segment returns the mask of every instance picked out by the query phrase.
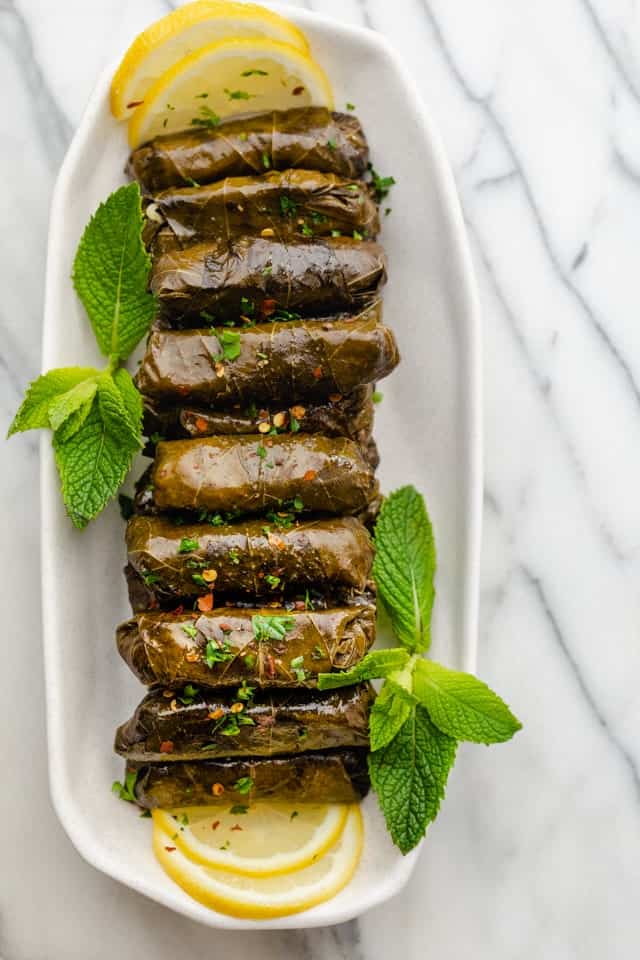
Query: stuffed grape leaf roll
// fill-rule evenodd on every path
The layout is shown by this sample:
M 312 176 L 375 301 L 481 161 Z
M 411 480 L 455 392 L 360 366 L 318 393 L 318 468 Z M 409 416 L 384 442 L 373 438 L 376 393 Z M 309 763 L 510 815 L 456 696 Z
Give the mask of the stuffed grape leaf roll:
M 183 186 L 193 182 L 206 183 L 226 177 L 261 174 L 268 170 L 299 168 L 335 173 L 345 177 L 360 177 L 366 170 L 368 159 L 368 146 L 360 123 L 354 115 L 329 112 L 325 107 L 311 107 L 251 114 L 221 121 L 217 127 L 194 129 L 158 137 L 133 151 L 126 170 L 148 192 L 156 192 L 172 186 Z
M 180 692 L 168 699 L 162 691 L 151 691 L 138 706 L 130 720 L 118 728 L 115 739 L 115 751 L 128 759 L 153 762 L 164 761 L 199 760 L 218 757 L 247 756 L 271 756 L 317 750 L 369 746 L 368 727 L 370 707 L 375 694 L 368 683 L 323 693 L 306 689 L 256 691 L 248 685 L 236 691 L 194 691 L 189 685 L 187 696 Z
M 253 402 L 244 406 L 238 403 L 223 411 L 189 404 L 165 405 L 147 396 L 144 405 L 144 432 L 155 443 L 161 440 L 218 435 L 232 436 L 270 432 L 285 433 L 321 433 L 327 436 L 346 436 L 365 446 L 370 438 L 374 420 L 373 385 L 367 385 L 346 395 L 332 394 L 330 399 L 308 403 L 295 403 L 285 407 L 276 403 L 260 408 Z
M 373 548 L 367 531 L 355 517 L 331 518 L 294 522 L 294 515 L 281 511 L 274 514 L 275 525 L 263 519 L 215 526 L 205 523 L 177 525 L 163 516 L 134 516 L 128 521 L 126 535 L 129 565 L 148 583 L 160 603 L 198 597 L 214 591 L 216 596 L 268 596 L 271 600 L 283 593 L 313 587 L 330 591 L 339 588 L 362 591 L 367 584 L 373 560 Z
M 391 373 L 400 360 L 393 332 L 379 321 L 379 307 L 377 302 L 353 318 L 335 320 L 325 323 L 316 320 L 256 325 L 238 332 L 206 330 L 177 331 L 157 329 L 151 332 L 143 359 L 136 376 L 136 384 L 143 396 L 161 404 L 201 404 L 219 409 L 235 404 L 298 404 L 310 400 L 319 401 L 338 400 L 363 386 L 379 380 Z
M 372 469 L 355 443 L 347 438 L 329 438 L 317 435 L 290 434 L 277 436 L 233 437 L 205 437 L 201 439 L 169 441 L 158 443 L 151 478 L 153 503 L 156 508 L 215 511 L 245 514 L 287 508 L 287 502 L 300 511 L 336 514 L 355 514 L 365 509 L 378 495 L 378 486 Z
M 283 240 L 312 236 L 330 236 L 337 231 L 350 236 L 355 230 L 364 237 L 375 238 L 379 230 L 378 208 L 367 186 L 360 181 L 342 179 L 333 174 L 294 169 L 283 171 L 272 171 L 257 177 L 232 177 L 209 184 L 192 187 L 171 188 L 156 195 L 145 207 L 144 242 L 156 253 L 187 246 L 202 241 L 231 240 L 245 234 L 271 236 Z
M 214 318 L 215 323 L 236 322 L 243 316 L 255 319 L 266 319 L 280 310 L 293 311 L 306 315 L 359 308 L 372 298 L 386 279 L 386 260 L 382 247 L 375 242 L 341 236 L 294 240 L 287 242 L 268 237 L 242 236 L 232 241 L 202 243 L 166 252 L 154 259 L 150 275 L 150 288 L 159 301 L 162 315 L 177 326 L 202 326 L 202 311 Z
M 140 807 L 169 809 L 182 806 L 245 804 L 263 800 L 327 803 L 351 803 L 359 801 L 367 794 L 370 784 L 367 765 L 367 749 L 344 749 L 269 758 L 237 758 L 167 763 L 139 763 L 127 761 L 125 774 L 136 774 L 134 794 Z
M 204 614 L 151 612 L 138 614 L 118 627 L 117 644 L 120 655 L 143 684 L 175 687 L 190 683 L 199 686 L 229 687 L 245 684 L 257 687 L 316 686 L 318 673 L 350 668 L 364 656 L 375 640 L 375 604 L 368 599 L 349 606 L 319 610 L 249 609 L 223 607 Z

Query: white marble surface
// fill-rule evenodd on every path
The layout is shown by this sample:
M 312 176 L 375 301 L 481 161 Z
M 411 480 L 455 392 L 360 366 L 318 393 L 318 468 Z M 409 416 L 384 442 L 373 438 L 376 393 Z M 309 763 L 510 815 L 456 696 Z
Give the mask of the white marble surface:
M 225 934 L 203 929 L 156 906 L 94 871 L 78 857 L 57 822 L 48 799 L 40 635 L 37 437 L 30 434 L 0 446 L 3 547 L 0 587 L 5 633 L 0 685 L 3 721 L 1 731 L 0 955 L 6 960 L 103 960 L 120 957 L 330 960 L 380 960 L 401 949 L 405 960 L 489 960 L 630 960 L 638 955 L 640 874 L 639 604 L 640 488 L 640 326 L 638 312 L 640 193 L 640 5 L 630 0 L 313 0 L 301 5 L 385 32 L 409 63 L 439 124 L 457 178 L 475 256 L 484 310 L 486 484 L 479 672 L 511 701 L 526 728 L 509 746 L 461 750 L 445 803 L 410 886 L 400 898 L 358 922 L 320 932 Z M 157 0 L 0 0 L 0 187 L 2 299 L 0 309 L 0 411 L 6 429 L 26 382 L 38 373 L 48 204 L 57 169 L 94 78 L 142 26 L 172 6 Z

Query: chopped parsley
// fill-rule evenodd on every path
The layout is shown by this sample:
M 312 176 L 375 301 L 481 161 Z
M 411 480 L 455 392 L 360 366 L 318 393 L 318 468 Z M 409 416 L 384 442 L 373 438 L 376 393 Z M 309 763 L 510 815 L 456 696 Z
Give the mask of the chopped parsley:
M 246 77 L 255 75 L 262 76 L 268 76 L 268 72 L 257 68 L 251 68 L 253 69 L 248 69 L 242 72 L 240 76 Z
M 181 694 L 176 698 L 184 705 L 189 705 L 193 703 L 195 698 L 199 692 L 199 688 L 191 684 L 186 684 Z
M 306 677 L 306 671 L 304 668 L 304 657 L 301 655 L 290 661 L 290 666 L 296 676 L 297 682 L 303 682 Z
M 198 540 L 193 538 L 183 537 L 180 542 L 178 553 L 188 553 L 196 550 L 199 548 L 199 544 Z
M 192 576 L 192 581 L 198 585 L 203 587 L 207 587 L 208 585 L 203 576 L 199 573 L 193 573 Z
M 391 188 L 396 182 L 393 176 L 381 176 L 373 167 L 369 162 L 368 169 L 371 175 L 373 188 L 377 201 L 379 202 L 387 196 Z
M 137 771 L 133 771 L 126 774 L 124 784 L 119 781 L 114 781 L 111 788 L 113 793 L 120 799 L 128 802 L 137 803 L 135 792 L 135 786 L 137 778 Z
M 356 108 L 354 104 L 350 102 L 347 102 L 346 105 L 346 109 L 350 111 L 354 111 Z
M 229 551 L 228 556 L 231 561 L 234 565 L 240 565 L 240 560 L 239 551 L 234 548 Z
M 210 669 L 213 669 L 215 663 L 224 662 L 233 659 L 234 653 L 229 649 L 229 645 L 226 641 L 219 645 L 214 640 L 210 640 L 207 644 L 205 650 L 205 662 Z
M 353 232 L 353 239 L 358 240 L 360 241 L 364 239 L 362 234 L 358 232 L 358 231 L 354 229 Z
M 335 141 L 336 140 L 330 139 L 327 141 L 327 145 L 331 150 L 335 150 L 337 149 L 337 145 Z
M 266 169 L 270 169 L 271 165 L 271 161 L 268 154 L 264 151 L 262 154 L 262 164 L 265 170 Z
M 281 583 L 281 578 L 270 574 L 266 574 L 264 578 L 266 583 L 270 586 L 271 589 L 276 589 Z
M 229 90 L 228 88 L 224 88 L 224 92 L 227 94 L 229 101 L 238 100 L 248 100 L 256 96 L 242 90 Z
M 192 639 L 196 639 L 197 635 L 197 631 L 195 627 L 191 624 L 186 624 L 181 626 L 182 631 L 189 637 Z
M 259 641 L 264 640 L 282 640 L 291 629 L 295 626 L 295 621 L 294 617 L 285 615 L 261 615 L 257 614 L 252 616 L 252 625 L 255 638 Z
M 309 225 L 305 222 L 301 226 L 301 231 L 304 237 L 313 237 L 313 231 Z
M 216 363 L 224 360 L 232 361 L 239 356 L 241 351 L 240 344 L 240 333 L 230 329 L 225 329 L 215 332 L 223 351 L 219 354 L 211 355 Z
M 249 776 L 239 778 L 234 784 L 232 788 L 236 791 L 241 794 L 248 794 L 252 788 L 254 784 L 253 778 Z
M 372 401 L 374 404 L 378 404 L 382 401 L 383 397 L 382 393 L 378 391 L 374 391 L 373 395 L 372 396 Z
M 331 236 L 334 237 L 338 237 L 342 236 L 342 235 L 341 231 L 337 229 L 333 229 L 331 232 Z
M 266 458 L 267 452 L 266 448 L 261 444 L 257 447 L 257 448 L 256 452 L 259 458 L 262 459 Z
M 145 585 L 150 586 L 158 582 L 160 578 L 158 574 L 154 572 L 147 572 L 142 574 Z
M 199 109 L 200 116 L 191 119 L 190 124 L 194 126 L 206 128 L 214 128 L 218 126 L 221 118 L 210 108 L 208 106 L 203 104 Z
M 291 433 L 297 433 L 300 429 L 300 425 L 297 419 L 290 413 L 290 420 L 289 425 Z
M 294 217 L 297 212 L 297 205 L 289 196 L 282 194 L 279 199 L 280 210 L 283 217 Z

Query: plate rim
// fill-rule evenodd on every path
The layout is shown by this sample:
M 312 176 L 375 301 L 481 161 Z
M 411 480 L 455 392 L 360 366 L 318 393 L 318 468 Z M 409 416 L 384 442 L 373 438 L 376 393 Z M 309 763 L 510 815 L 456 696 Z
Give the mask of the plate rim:
M 467 379 L 468 434 L 465 446 L 469 496 L 464 574 L 466 585 L 462 623 L 464 669 L 473 673 L 476 664 L 482 511 L 482 388 L 480 303 L 469 244 L 455 181 L 441 139 L 416 84 L 397 51 L 383 34 L 366 28 L 341 23 L 329 16 L 275 2 L 268 6 L 302 27 L 317 25 L 330 30 L 388 60 L 410 97 L 412 112 L 422 128 L 434 160 L 434 189 L 441 195 L 443 210 L 451 225 L 451 241 L 455 247 L 460 271 L 461 294 L 467 315 L 466 332 L 468 338 Z M 41 571 L 49 789 L 55 813 L 76 850 L 89 864 L 114 879 L 190 919 L 214 928 L 242 930 L 311 928 L 344 922 L 371 910 L 400 892 L 410 877 L 424 841 L 401 861 L 402 869 L 393 872 L 386 884 L 379 884 L 364 907 L 347 903 L 329 918 L 314 918 L 312 910 L 268 921 L 240 920 L 210 911 L 204 916 L 197 901 L 177 902 L 170 886 L 167 893 L 150 887 L 115 858 L 107 856 L 89 837 L 77 813 L 77 805 L 62 773 L 62 711 L 55 680 L 58 634 L 51 612 L 55 610 L 54 567 L 55 540 L 50 529 L 52 497 L 60 494 L 50 483 L 54 454 L 47 432 L 40 439 Z M 104 96 L 118 62 L 112 62 L 101 71 L 64 158 L 53 191 L 48 232 L 42 346 L 42 373 L 51 368 L 48 359 L 54 348 L 54 326 L 49 321 L 53 291 L 59 279 L 58 262 L 52 252 L 56 247 L 65 197 L 78 154 L 82 153 L 92 124 L 104 103 Z

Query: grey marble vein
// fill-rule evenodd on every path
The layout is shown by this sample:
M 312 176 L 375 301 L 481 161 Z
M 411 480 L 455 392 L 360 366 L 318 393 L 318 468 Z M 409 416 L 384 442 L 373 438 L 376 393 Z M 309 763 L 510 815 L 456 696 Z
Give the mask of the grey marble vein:
M 463 95 L 481 111 L 510 158 L 521 184 L 524 196 L 538 230 L 541 242 L 549 263 L 557 277 L 573 298 L 589 326 L 595 333 L 624 379 L 634 398 L 636 404 L 640 407 L 640 388 L 627 361 L 592 305 L 564 268 L 554 248 L 543 216 L 536 199 L 521 159 L 503 123 L 492 105 L 491 97 L 474 92 L 467 82 L 448 45 L 442 29 L 427 0 L 421 0 L 423 8 L 441 53 Z
M 28 24 L 12 0 L 0 0 L 0 42 L 15 60 L 21 71 L 24 83 L 33 105 L 33 118 L 42 142 L 43 150 L 52 171 L 57 171 L 72 135 L 72 128 L 64 113 L 58 105 L 49 87 L 36 58 Z
M 634 758 L 612 728 L 599 704 L 586 681 L 576 658 L 570 648 L 568 640 L 551 605 L 541 579 L 527 565 L 521 565 L 520 569 L 525 582 L 534 595 L 553 635 L 557 645 L 570 669 L 583 700 L 607 739 L 625 766 L 631 780 L 638 799 L 640 800 L 640 772 Z
M 599 43 L 604 50 L 609 61 L 630 95 L 636 103 L 640 105 L 640 91 L 615 48 L 611 38 L 601 21 L 593 4 L 588 0 L 579 0 L 579 5 L 584 11 L 588 20 L 591 24 Z
M 589 511 L 593 518 L 596 531 L 611 557 L 619 564 L 624 563 L 627 558 L 624 551 L 598 511 L 590 494 L 587 475 L 570 435 L 562 422 L 554 400 L 549 378 L 538 370 L 529 352 L 525 338 L 520 328 L 517 317 L 499 283 L 494 266 L 473 222 L 466 218 L 466 225 L 474 246 L 477 259 L 482 267 L 531 381 L 547 408 L 551 422 L 556 431 Z

